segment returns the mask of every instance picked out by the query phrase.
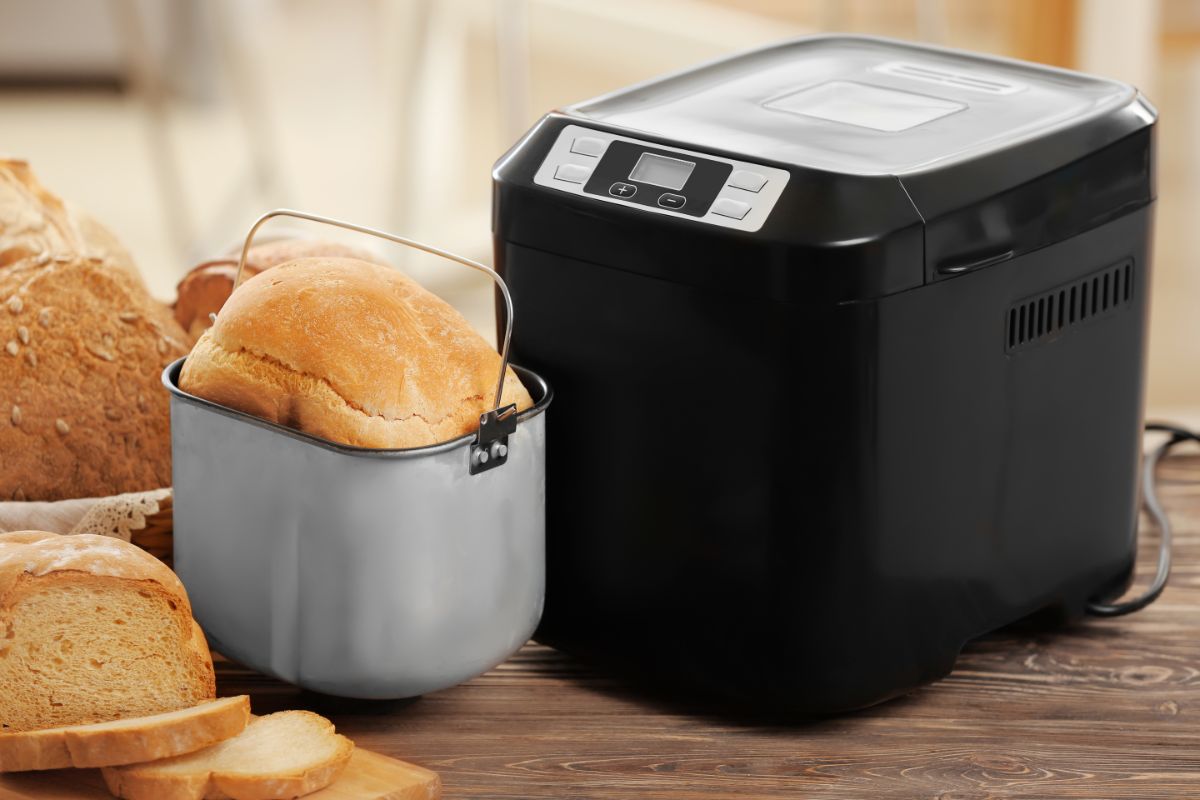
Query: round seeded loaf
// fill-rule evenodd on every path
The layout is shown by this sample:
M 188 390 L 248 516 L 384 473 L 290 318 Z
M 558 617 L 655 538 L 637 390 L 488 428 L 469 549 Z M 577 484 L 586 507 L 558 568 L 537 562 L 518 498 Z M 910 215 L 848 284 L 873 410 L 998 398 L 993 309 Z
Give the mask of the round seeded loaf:
M 61 200 L 42 187 L 24 162 L 0 159 L 0 454 L 0 500 L 55 500 L 147 490 L 171 485 L 168 396 L 159 383 L 162 368 L 187 351 L 185 335 L 167 308 L 150 297 L 128 255 L 111 234 L 93 220 L 66 207 Z
M 279 265 L 244 282 L 226 303 L 213 326 L 200 338 L 183 367 L 179 387 L 195 396 L 336 442 L 370 448 L 412 448 L 449 440 L 476 431 L 480 415 L 491 409 L 501 360 L 496 351 L 449 305 L 397 270 L 359 260 L 343 258 L 304 258 Z M 515 403 L 520 410 L 533 405 L 528 393 L 510 368 L 506 376 L 502 404 Z

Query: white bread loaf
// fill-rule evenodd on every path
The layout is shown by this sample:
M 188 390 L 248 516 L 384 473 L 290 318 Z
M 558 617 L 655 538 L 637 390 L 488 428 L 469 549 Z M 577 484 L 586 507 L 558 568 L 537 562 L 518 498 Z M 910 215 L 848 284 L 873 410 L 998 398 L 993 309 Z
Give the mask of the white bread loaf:
M 90 218 L 72 210 L 39 183 L 25 162 L 0 159 L 0 454 L 0 500 L 55 500 L 149 490 L 171 485 L 168 396 L 159 383 L 162 368 L 186 352 L 186 337 L 167 308 L 150 297 L 127 253 L 110 233 Z
M 215 676 L 205 638 L 194 621 L 184 588 L 173 572 L 147 552 L 118 539 L 87 534 L 68 536 L 35 531 L 0 534 L 0 688 L 0 732 L 11 733 L 113 720 L 187 708 L 215 697 Z
M 249 697 L 243 695 L 211 701 L 177 711 L 94 724 L 70 726 L 18 733 L 0 734 L 0 772 L 115 766 L 152 761 L 192 752 L 236 736 L 246 727 L 250 716 Z
M 336 442 L 370 448 L 412 448 L 449 440 L 476 431 L 480 415 L 492 407 L 501 357 L 452 307 L 396 270 L 359 260 L 340 258 L 301 258 L 275 267 L 246 281 L 229 299 L 213 327 L 204 333 L 183 366 L 179 387 L 195 396 Z M 502 404 L 515 403 L 520 411 L 533 405 L 529 395 L 511 368 L 506 376 Z
M 231 257 L 204 262 L 191 269 L 177 285 L 177 297 L 174 307 L 175 319 L 195 341 L 211 324 L 209 315 L 218 312 L 232 292 L 240 253 Z M 248 252 L 242 279 L 244 281 L 265 270 L 282 263 L 304 257 L 346 257 L 381 263 L 369 252 L 333 241 L 301 239 L 282 239 L 253 246 Z
M 285 711 L 253 719 L 241 734 L 205 749 L 186 755 L 149 763 L 103 769 L 103 777 L 111 793 L 126 800 L 263 800 L 300 797 L 328 786 L 339 777 L 352 755 L 354 746 L 350 740 L 336 733 L 333 725 L 323 717 L 306 711 Z

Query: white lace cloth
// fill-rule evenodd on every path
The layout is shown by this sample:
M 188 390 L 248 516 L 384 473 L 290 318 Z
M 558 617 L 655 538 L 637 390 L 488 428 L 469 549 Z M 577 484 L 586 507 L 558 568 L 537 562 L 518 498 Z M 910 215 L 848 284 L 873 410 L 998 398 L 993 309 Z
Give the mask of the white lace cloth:
M 82 498 L 51 502 L 0 502 L 0 532 L 19 530 L 39 530 L 63 534 L 90 533 L 116 537 L 131 542 L 132 532 L 146 528 L 146 518 L 158 512 L 162 501 L 171 497 L 171 487 L 151 491 L 96 498 Z

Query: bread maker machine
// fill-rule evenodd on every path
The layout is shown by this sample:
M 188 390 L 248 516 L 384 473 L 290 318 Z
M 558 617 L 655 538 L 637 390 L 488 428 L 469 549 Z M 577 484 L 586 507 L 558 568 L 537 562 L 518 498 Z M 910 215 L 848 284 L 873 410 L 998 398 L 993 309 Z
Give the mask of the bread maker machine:
M 494 172 L 494 257 L 515 302 L 514 361 L 545 375 L 559 396 L 547 430 L 547 597 L 539 640 L 637 679 L 742 706 L 824 714 L 869 705 L 946 675 L 966 641 L 1024 618 L 1068 619 L 1081 615 L 1089 599 L 1116 596 L 1130 584 L 1135 550 L 1156 111 L 1131 85 L 1048 67 L 875 38 L 825 35 L 789 41 L 662 77 L 547 115 L 497 163 Z

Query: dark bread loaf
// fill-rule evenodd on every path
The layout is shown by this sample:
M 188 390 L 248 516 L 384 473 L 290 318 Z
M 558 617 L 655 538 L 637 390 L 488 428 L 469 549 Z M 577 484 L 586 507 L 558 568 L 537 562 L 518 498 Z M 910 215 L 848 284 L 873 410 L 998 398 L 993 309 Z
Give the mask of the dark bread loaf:
M 54 500 L 147 490 L 171 485 L 168 398 L 159 381 L 163 367 L 187 351 L 185 334 L 172 317 L 169 309 L 149 296 L 128 255 L 112 235 L 93 220 L 72 210 L 39 183 L 24 161 L 0 160 L 0 453 L 0 500 Z

